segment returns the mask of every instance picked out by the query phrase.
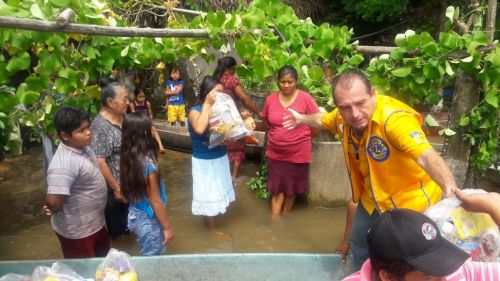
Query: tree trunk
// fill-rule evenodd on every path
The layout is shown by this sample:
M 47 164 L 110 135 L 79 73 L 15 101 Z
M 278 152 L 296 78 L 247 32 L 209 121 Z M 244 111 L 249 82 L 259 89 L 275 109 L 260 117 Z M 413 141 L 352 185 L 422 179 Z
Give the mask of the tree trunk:
M 486 19 L 485 29 L 487 37 L 491 43 L 494 39 L 495 29 L 495 23 L 497 11 L 497 0 L 488 0 L 488 8 L 487 12 Z
M 453 126 L 456 134 L 448 139 L 445 143 L 443 151 L 444 158 L 450 167 L 454 174 L 456 182 L 459 187 L 467 187 L 471 186 L 472 180 L 472 170 L 469 170 L 469 158 L 471 151 L 471 143 L 463 140 L 464 130 L 462 127 L 456 126 L 461 116 L 470 112 L 479 102 L 480 90 L 480 83 L 473 77 L 460 71 L 457 74 L 454 90 L 453 99 L 448 124 Z

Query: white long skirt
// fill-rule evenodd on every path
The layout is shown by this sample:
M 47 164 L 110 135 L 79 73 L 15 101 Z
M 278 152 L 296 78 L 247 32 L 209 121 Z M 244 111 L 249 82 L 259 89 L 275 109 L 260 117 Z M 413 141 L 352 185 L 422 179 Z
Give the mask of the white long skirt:
M 227 208 L 231 202 L 235 200 L 235 195 L 231 178 L 229 163 L 227 153 L 223 156 L 216 159 L 200 159 L 192 157 L 193 194 L 192 209 L 193 215 L 214 216 L 225 213 Z

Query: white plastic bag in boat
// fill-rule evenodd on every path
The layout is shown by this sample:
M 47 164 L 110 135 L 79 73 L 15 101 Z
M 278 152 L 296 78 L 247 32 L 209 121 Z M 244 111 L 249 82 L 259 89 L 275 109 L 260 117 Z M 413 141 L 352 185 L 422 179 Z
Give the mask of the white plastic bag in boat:
M 68 266 L 64 264 L 59 262 L 54 262 L 51 267 L 43 266 L 37 266 L 33 272 L 32 279 L 30 280 L 37 281 L 56 281 L 54 280 L 61 281 L 85 281 L 88 280 L 79 275 L 72 269 Z
M 138 277 L 136 272 L 130 261 L 130 256 L 125 252 L 114 249 L 110 249 L 107 255 L 104 260 L 97 269 L 96 274 L 96 281 L 138 281 Z
M 30 281 L 32 280 L 31 276 L 28 276 L 11 273 L 8 273 L 0 278 L 0 281 Z

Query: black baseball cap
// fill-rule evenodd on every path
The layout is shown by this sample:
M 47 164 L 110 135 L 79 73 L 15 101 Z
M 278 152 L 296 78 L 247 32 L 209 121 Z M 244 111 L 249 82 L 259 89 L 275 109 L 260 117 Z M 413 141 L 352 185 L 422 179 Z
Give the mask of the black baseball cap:
M 451 243 L 442 237 L 438 228 L 434 221 L 425 215 L 415 211 L 407 209 L 393 209 L 384 213 L 374 222 L 373 227 L 368 231 L 367 238 L 370 257 L 372 259 L 377 259 L 384 262 L 397 261 L 404 261 L 416 269 L 433 276 L 446 276 L 456 271 L 469 258 L 468 254 Z

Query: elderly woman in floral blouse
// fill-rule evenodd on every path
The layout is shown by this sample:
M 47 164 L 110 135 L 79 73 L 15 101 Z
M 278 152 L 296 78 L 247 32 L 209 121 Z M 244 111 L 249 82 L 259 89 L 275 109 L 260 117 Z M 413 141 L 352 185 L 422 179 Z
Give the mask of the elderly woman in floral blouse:
M 99 167 L 106 181 L 108 188 L 108 199 L 105 211 L 105 217 L 107 229 L 112 239 L 116 239 L 120 235 L 129 233 L 127 226 L 128 205 L 121 191 L 120 184 L 120 162 L 121 130 L 123 117 L 126 112 L 129 103 L 127 90 L 124 85 L 118 82 L 101 82 L 101 99 L 103 106 L 101 110 L 93 121 L 91 126 L 93 134 L 91 146 L 95 153 L 98 161 Z

